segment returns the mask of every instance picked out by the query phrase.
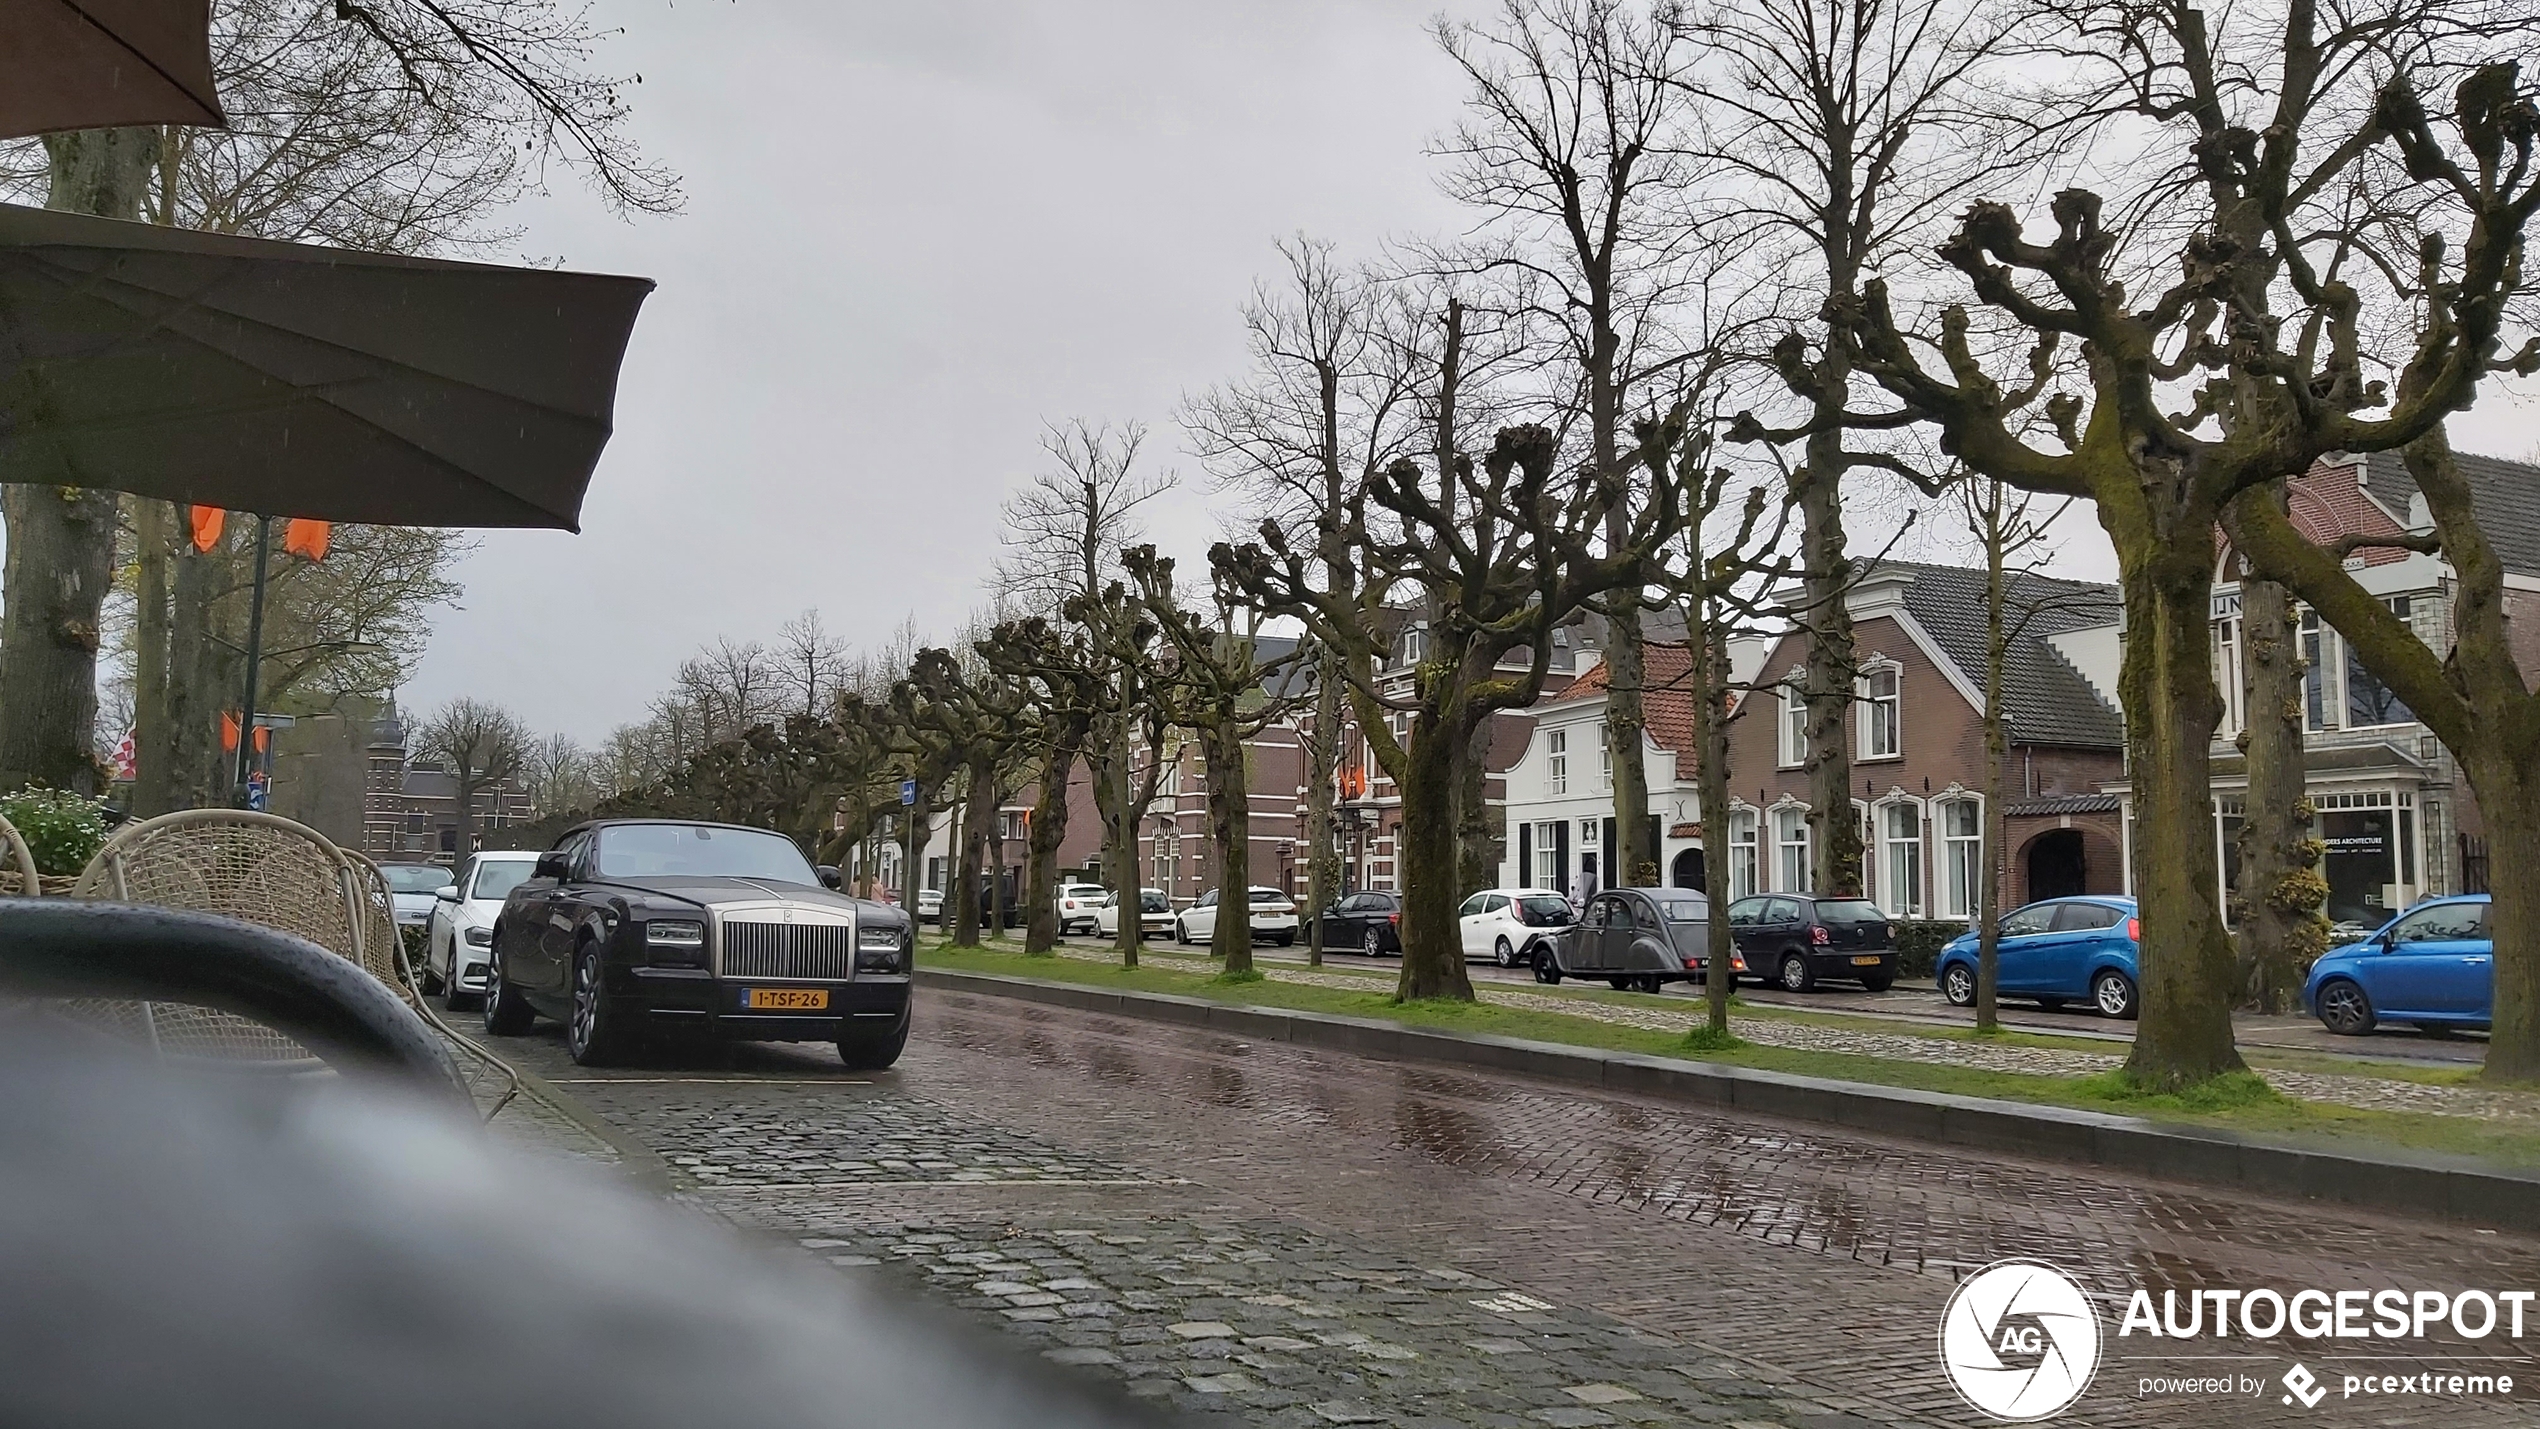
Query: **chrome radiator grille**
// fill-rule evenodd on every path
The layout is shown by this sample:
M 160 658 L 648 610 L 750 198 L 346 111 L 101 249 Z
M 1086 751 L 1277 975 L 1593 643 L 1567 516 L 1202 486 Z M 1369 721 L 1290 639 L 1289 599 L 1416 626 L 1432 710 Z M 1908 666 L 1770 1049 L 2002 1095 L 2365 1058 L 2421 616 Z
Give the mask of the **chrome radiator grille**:
M 725 977 L 826 980 L 841 981 L 848 979 L 853 950 L 853 929 L 845 925 L 806 925 L 748 922 L 721 923 L 721 970 Z

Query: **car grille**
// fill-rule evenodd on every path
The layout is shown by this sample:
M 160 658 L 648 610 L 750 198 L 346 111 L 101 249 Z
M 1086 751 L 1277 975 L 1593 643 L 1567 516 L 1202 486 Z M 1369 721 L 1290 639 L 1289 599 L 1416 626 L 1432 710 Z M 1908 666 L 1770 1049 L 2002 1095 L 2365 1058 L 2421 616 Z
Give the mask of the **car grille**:
M 832 923 L 807 925 L 745 922 L 721 923 L 721 971 L 725 977 L 824 980 L 847 980 L 853 951 L 853 928 Z

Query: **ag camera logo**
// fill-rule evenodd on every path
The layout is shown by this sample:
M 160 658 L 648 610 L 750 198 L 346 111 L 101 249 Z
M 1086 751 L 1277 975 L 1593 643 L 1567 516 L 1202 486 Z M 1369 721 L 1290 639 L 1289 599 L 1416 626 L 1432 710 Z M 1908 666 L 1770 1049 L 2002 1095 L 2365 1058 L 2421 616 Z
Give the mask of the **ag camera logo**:
M 1943 1367 L 1954 1388 L 1971 1407 L 1992 1418 L 2010 1422 L 2034 1422 L 2058 1416 L 2089 1388 L 2101 1355 L 2101 1326 L 2098 1313 L 2077 1280 L 2056 1267 L 2034 1259 L 2006 1259 L 1984 1267 L 1961 1282 L 1945 1307 L 1939 1338 Z

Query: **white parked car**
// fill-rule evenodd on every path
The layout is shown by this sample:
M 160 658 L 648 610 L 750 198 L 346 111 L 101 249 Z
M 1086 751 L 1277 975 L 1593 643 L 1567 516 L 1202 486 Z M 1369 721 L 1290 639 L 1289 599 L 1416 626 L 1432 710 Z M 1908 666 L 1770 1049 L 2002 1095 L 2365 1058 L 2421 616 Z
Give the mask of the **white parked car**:
M 1576 912 L 1566 896 L 1549 889 L 1500 889 L 1475 893 L 1458 908 L 1462 951 L 1466 960 L 1486 959 L 1503 968 L 1532 966 L 1538 944 L 1575 922 Z
M 1109 891 L 1099 885 L 1068 883 L 1059 886 L 1055 895 L 1057 910 L 1057 930 L 1062 936 L 1075 931 L 1099 932 L 1099 912 L 1112 899 Z
M 474 1001 L 484 993 L 492 928 L 510 890 L 532 876 L 538 854 L 533 850 L 480 852 L 465 861 L 453 882 L 443 885 L 432 902 L 420 975 L 426 993 L 440 992 L 454 1008 Z
M 1140 910 L 1139 919 L 1141 939 L 1152 939 L 1167 936 L 1173 931 L 1174 917 L 1169 898 L 1161 889 L 1141 889 L 1139 896 Z M 1105 903 L 1098 913 L 1097 931 L 1103 938 L 1116 938 L 1120 924 L 1118 899 Z
M 395 920 L 402 928 L 422 929 L 427 925 L 434 910 L 438 891 L 453 884 L 452 870 L 436 864 L 385 863 L 379 866 L 390 891 Z
M 1248 890 L 1251 933 L 1255 940 L 1267 939 L 1285 947 L 1293 944 L 1298 934 L 1297 908 L 1288 894 L 1273 888 L 1253 887 Z M 1210 942 L 1216 925 L 1220 896 L 1218 890 L 1210 890 L 1177 916 L 1172 927 L 1177 943 Z
M 923 888 L 918 891 L 916 915 L 920 921 L 940 924 L 942 920 L 943 892 L 936 888 Z

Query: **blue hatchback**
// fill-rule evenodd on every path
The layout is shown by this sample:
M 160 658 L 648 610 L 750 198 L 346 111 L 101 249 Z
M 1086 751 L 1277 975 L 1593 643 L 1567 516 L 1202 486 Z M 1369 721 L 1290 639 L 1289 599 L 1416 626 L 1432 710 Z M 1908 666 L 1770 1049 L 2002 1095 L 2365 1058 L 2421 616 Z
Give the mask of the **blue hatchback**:
M 2480 894 L 2424 901 L 2397 916 L 2365 940 L 2326 952 L 2314 965 L 2304 987 L 2304 1004 L 2333 1034 L 2368 1034 L 2383 1020 L 2430 1026 L 2488 1025 L 2491 1018 L 2493 960 L 2488 895 Z
M 2123 896 L 2083 896 L 2040 901 L 2024 906 L 2002 918 L 1997 954 L 1997 995 L 2034 1000 L 2050 1011 L 2068 1002 L 2087 1001 L 2108 1017 L 2132 1018 L 2138 1007 L 2139 923 L 2135 901 Z M 1956 1006 L 1972 1006 L 1977 998 L 1978 934 L 1973 929 L 1946 944 L 1939 955 L 1936 978 L 1946 1000 Z

